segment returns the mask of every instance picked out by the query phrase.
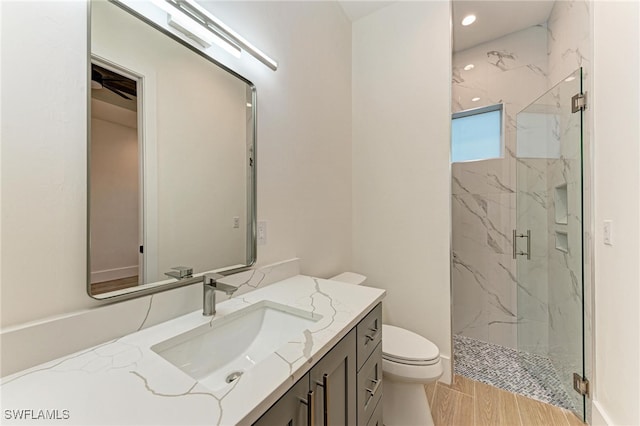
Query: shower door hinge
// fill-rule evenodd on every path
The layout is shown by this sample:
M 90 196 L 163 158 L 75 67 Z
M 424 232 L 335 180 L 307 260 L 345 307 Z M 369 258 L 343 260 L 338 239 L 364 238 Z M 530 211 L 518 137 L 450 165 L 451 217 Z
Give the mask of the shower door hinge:
M 583 111 L 585 110 L 587 105 L 586 94 L 578 93 L 572 97 L 571 103 L 572 107 L 572 113 L 575 113 L 579 111 Z
M 577 373 L 573 373 L 573 384 L 574 390 L 580 394 L 588 397 L 590 396 L 589 391 L 590 391 L 589 386 L 589 381 L 581 375 Z

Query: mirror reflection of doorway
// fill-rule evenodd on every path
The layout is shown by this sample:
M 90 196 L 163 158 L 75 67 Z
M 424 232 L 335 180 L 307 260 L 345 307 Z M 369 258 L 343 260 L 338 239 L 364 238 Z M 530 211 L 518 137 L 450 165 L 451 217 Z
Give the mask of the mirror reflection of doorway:
M 91 243 L 90 276 L 93 295 L 129 288 L 144 283 L 143 270 L 143 251 L 141 223 L 142 206 L 141 199 L 141 151 L 139 142 L 138 97 L 139 79 L 105 62 L 94 59 L 91 65 L 91 133 L 89 170 L 90 186 L 90 239 Z

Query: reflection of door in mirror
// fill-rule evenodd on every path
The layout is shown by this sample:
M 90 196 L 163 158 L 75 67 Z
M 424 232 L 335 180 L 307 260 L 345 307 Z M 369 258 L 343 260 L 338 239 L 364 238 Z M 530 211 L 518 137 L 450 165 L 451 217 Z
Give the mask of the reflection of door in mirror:
M 88 254 L 91 274 L 88 290 L 90 296 L 99 299 L 126 298 L 184 285 L 173 273 L 173 267 L 188 266 L 194 276 L 210 271 L 225 272 L 245 269 L 255 261 L 255 87 L 245 79 L 217 64 L 188 42 L 162 29 L 167 17 L 165 11 L 160 11 L 160 24 L 152 25 L 129 12 L 122 3 L 91 0 L 91 58 L 93 71 L 100 72 L 99 66 L 110 72 L 96 75 L 93 84 L 104 87 L 93 92 L 111 96 L 110 108 L 119 107 L 122 116 L 130 116 L 134 125 L 92 116 L 89 199 L 90 245 Z M 128 135 L 130 155 L 114 149 L 115 138 L 95 134 L 104 121 Z M 129 287 L 96 290 L 97 271 L 123 271 L 120 276 L 102 277 L 100 283 L 133 276 Z M 119 170 L 124 164 L 100 155 L 92 140 L 96 137 L 107 141 L 120 162 L 126 159 L 127 171 Z M 122 185 L 118 192 L 113 186 L 95 187 L 105 175 L 93 176 L 99 173 L 113 174 L 108 183 L 117 182 Z M 121 248 L 102 246 L 122 230 Z M 118 263 L 100 263 L 105 254 L 118 254 Z M 117 215 L 127 210 L 128 228 L 116 222 Z M 136 91 L 128 94 L 125 89 L 127 78 Z M 91 110 L 97 109 L 98 100 L 91 98 Z M 103 161 L 101 173 L 93 164 Z M 135 97 L 137 102 L 128 101 L 121 95 Z M 138 5 L 154 6 L 151 2 L 134 2 Z M 120 86 L 104 85 L 116 81 Z M 125 185 L 124 179 L 127 174 L 131 177 Z M 102 198 L 105 205 L 97 205 Z
M 138 118 L 138 78 L 108 63 L 94 59 L 91 66 L 91 127 L 90 150 L 90 233 L 92 254 L 91 259 L 91 285 L 93 294 L 100 294 L 132 287 L 144 282 L 141 216 L 142 216 L 141 179 L 139 172 L 141 164 Z

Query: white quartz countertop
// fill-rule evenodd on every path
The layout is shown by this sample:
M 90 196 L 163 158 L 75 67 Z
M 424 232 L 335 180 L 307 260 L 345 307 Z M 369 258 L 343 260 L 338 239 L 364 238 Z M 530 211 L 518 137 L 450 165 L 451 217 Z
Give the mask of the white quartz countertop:
M 252 424 L 374 307 L 384 298 L 384 290 L 299 275 L 219 303 L 213 320 L 197 311 L 97 346 L 60 358 L 3 378 L 0 387 L 2 407 L 2 424 L 118 425 L 196 425 L 219 425 Z M 151 350 L 151 346 L 211 321 L 217 321 L 234 312 L 264 300 L 280 303 L 322 316 L 318 322 L 246 372 L 234 382 L 221 389 L 211 390 L 176 367 Z

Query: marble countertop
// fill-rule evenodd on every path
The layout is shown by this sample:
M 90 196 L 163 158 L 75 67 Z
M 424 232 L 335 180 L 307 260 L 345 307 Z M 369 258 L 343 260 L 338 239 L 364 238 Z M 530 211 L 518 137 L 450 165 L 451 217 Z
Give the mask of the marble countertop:
M 197 424 L 218 425 L 251 424 L 296 382 L 384 297 L 384 290 L 299 275 L 219 303 L 213 320 L 197 311 L 117 339 L 40 365 L 3 378 L 0 387 L 2 407 L 2 424 L 121 425 L 193 425 Z M 204 324 L 217 321 L 234 312 L 265 299 L 318 314 L 323 317 L 298 339 L 289 342 L 224 388 L 213 391 L 189 376 L 151 350 L 151 346 Z

